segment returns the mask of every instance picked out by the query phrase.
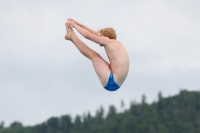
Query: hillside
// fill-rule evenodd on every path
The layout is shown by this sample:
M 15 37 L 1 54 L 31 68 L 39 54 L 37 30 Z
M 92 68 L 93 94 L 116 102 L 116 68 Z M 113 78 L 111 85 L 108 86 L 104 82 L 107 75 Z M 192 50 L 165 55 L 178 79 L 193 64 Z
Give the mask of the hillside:
M 3 122 L 0 126 L 0 133 L 200 133 L 200 91 L 190 91 L 182 90 L 179 94 L 171 97 L 164 98 L 160 92 L 158 95 L 158 101 L 151 104 L 147 104 L 145 100 L 145 96 L 143 96 L 142 103 L 138 103 L 132 102 L 130 108 L 120 113 L 117 112 L 115 106 L 111 105 L 107 114 L 106 115 L 103 108 L 98 109 L 95 116 L 91 116 L 90 113 L 86 114 L 83 116 L 76 116 L 75 120 L 72 120 L 71 116 L 69 115 L 62 116 L 58 118 L 57 117 L 53 117 L 41 124 L 30 127 L 25 127 L 19 122 L 14 122 L 7 128 L 3 128 Z

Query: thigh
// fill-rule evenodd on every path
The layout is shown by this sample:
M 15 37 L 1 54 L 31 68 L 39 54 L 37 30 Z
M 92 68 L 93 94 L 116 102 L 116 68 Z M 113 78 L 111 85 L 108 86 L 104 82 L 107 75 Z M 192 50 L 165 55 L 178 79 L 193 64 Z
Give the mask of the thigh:
M 110 72 L 111 72 L 109 64 L 97 53 L 92 55 L 94 56 L 91 58 L 92 63 L 94 67 L 95 71 L 97 74 L 102 85 L 105 86 L 106 86 L 109 78 Z

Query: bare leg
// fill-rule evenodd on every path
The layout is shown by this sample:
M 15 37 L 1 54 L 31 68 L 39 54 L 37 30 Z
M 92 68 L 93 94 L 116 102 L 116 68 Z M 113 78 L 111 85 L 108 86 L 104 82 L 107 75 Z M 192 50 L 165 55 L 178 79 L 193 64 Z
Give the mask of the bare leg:
M 66 23 L 66 27 L 67 33 L 65 36 L 65 39 L 68 40 L 72 41 L 74 44 L 82 54 L 91 60 L 93 64 L 94 69 L 98 76 L 100 81 L 103 86 L 106 86 L 111 71 L 109 65 L 100 55 L 90 48 L 82 41 L 77 37 L 72 28 L 69 24 Z
M 66 26 L 67 34 L 65 35 L 65 39 L 68 40 L 72 41 L 81 53 L 88 58 L 91 59 L 93 54 L 96 52 L 94 51 L 81 41 L 77 36 L 70 25 L 67 23 L 66 22 Z

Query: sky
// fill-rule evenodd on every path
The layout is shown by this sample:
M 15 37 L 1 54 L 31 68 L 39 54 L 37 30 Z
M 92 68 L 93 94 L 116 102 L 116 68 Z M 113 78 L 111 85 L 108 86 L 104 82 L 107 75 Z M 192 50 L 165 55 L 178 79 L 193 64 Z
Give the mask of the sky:
M 18 121 L 25 125 L 34 125 L 42 123 L 51 117 L 58 117 L 68 114 L 73 117 L 89 112 L 94 115 L 96 110 L 101 106 L 108 110 L 109 105 L 115 105 L 120 112 L 120 102 L 122 99 L 125 103 L 125 108 L 129 108 L 130 102 L 135 101 L 140 102 L 143 94 L 147 96 L 147 101 L 150 103 L 157 100 L 158 91 L 161 91 L 164 97 L 172 96 L 178 94 L 180 90 L 185 89 L 193 91 L 200 91 L 200 16 L 200 0 L 142 0 L 138 1 L 124 0 L 88 0 L 84 1 L 72 0 L 58 0 L 60 1 L 46 0 L 41 1 L 37 0 L 32 1 L 20 0 L 0 0 L 0 105 L 0 122 L 4 121 L 5 125 L 9 126 L 13 121 Z M 68 18 L 72 18 L 95 30 L 106 27 L 114 27 L 117 33 L 117 40 L 123 43 L 128 52 L 130 60 L 130 67 L 128 76 L 121 88 L 115 92 L 106 91 L 102 86 L 93 68 L 91 61 L 84 57 L 71 42 L 64 39 L 65 32 L 65 23 Z M 101 55 L 104 59 L 109 61 L 103 48 L 96 44 L 87 40 L 75 31 L 80 38 L 90 47 Z

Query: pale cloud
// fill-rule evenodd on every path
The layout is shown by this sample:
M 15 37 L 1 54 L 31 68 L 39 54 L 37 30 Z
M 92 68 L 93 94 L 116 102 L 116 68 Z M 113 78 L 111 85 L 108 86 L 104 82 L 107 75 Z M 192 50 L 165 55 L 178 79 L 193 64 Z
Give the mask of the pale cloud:
M 144 1 L 134 4 L 130 4 L 123 8 L 120 14 L 118 15 L 123 25 L 122 27 L 124 28 L 126 32 L 124 36 L 126 35 L 127 46 L 129 53 L 139 53 L 145 58 L 144 62 L 138 63 L 133 61 L 133 68 L 146 72 L 151 71 L 158 73 L 167 73 L 174 70 L 178 68 L 185 69 L 189 69 L 193 68 L 199 70 L 200 64 L 199 60 L 200 55 L 198 51 L 200 47 L 197 42 L 199 42 L 200 32 L 200 28 L 196 20 L 179 8 L 172 6 L 168 3 L 163 1 Z M 147 65 L 148 66 L 147 71 L 144 71 Z
M 121 99 L 125 100 L 127 108 L 131 99 L 139 101 L 142 94 L 146 94 L 149 102 L 156 100 L 158 91 L 162 91 L 164 96 L 173 95 L 179 92 L 179 88 L 199 89 L 200 61 L 200 53 L 198 52 L 200 48 L 200 34 L 199 17 L 200 11 L 198 5 L 199 1 L 147 1 L 132 1 L 126 0 L 122 2 L 118 0 L 102 1 L 96 1 L 88 0 L 87 2 L 83 1 L 39 1 L 29 2 L 22 0 L 18 1 L 1 2 L 0 9 L 0 67 L 0 90 L 1 120 L 5 121 L 7 125 L 15 120 L 20 121 L 26 125 L 32 125 L 40 123 L 53 116 L 60 116 L 66 114 L 74 115 L 90 111 L 94 114 L 97 108 L 102 105 L 106 108 L 111 104 L 115 104 L 118 108 Z M 64 40 L 65 30 L 64 23 L 68 17 L 72 17 L 96 30 L 103 27 L 110 26 L 114 27 L 118 34 L 118 40 L 123 43 L 129 53 L 131 62 L 130 69 L 127 79 L 119 91 L 112 93 L 105 91 L 101 85 L 90 61 L 79 53 L 76 47 L 69 41 Z M 78 34 L 79 37 L 108 61 L 105 51 L 96 44 L 83 38 Z

